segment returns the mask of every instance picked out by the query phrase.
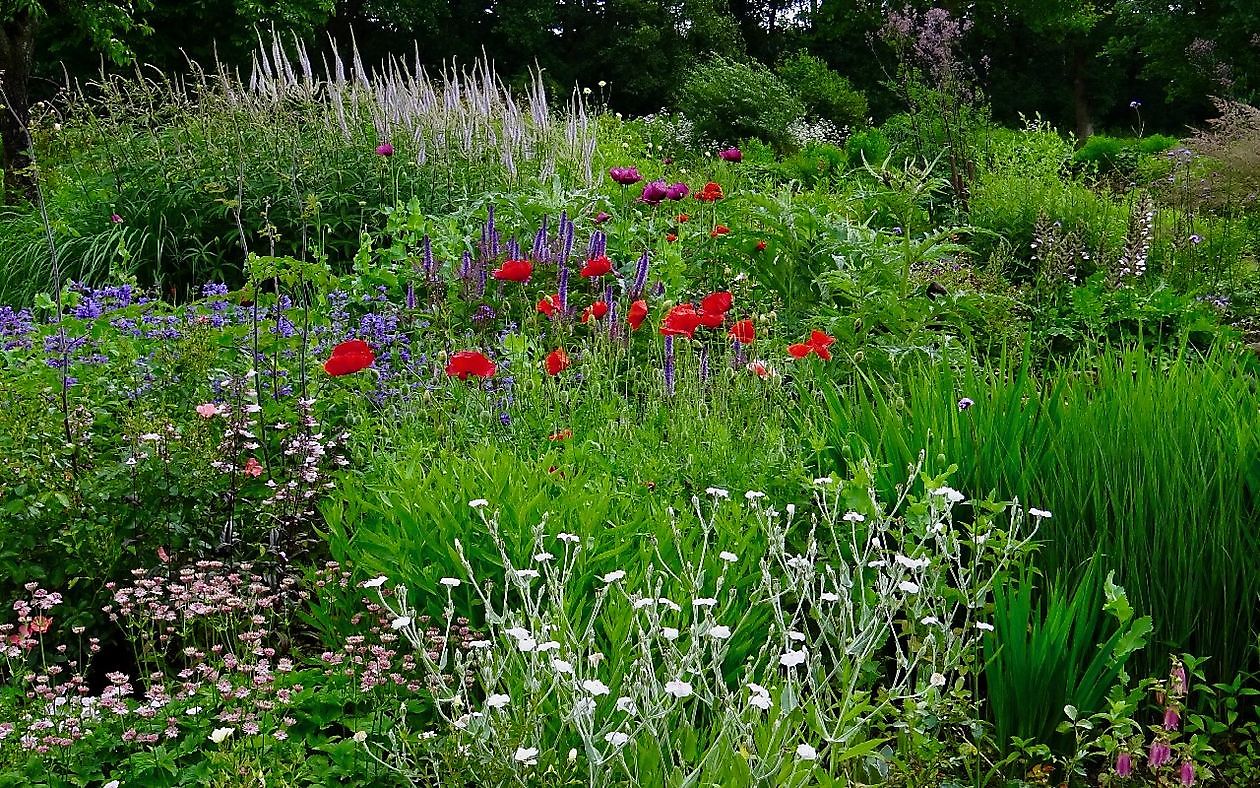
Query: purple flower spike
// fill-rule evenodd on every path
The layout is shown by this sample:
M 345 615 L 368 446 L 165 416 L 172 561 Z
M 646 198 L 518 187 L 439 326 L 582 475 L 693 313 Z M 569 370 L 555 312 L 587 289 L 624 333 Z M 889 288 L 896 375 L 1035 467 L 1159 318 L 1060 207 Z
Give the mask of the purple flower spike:
M 642 254 L 637 264 L 635 277 L 630 292 L 630 297 L 632 301 L 641 298 L 646 283 L 649 270 L 649 253 L 645 250 Z
M 674 336 L 671 334 L 665 336 L 664 342 L 665 348 L 664 375 L 667 391 L 670 396 L 673 396 L 675 389 L 675 366 L 674 343 Z
M 644 202 L 653 205 L 657 205 L 667 197 L 669 192 L 669 188 L 663 180 L 657 180 L 646 183 L 644 187 L 640 199 Z
M 375 152 L 379 155 L 386 158 L 391 157 L 394 153 L 394 147 L 388 142 L 384 142 L 377 146 Z
M 619 184 L 626 186 L 637 183 L 643 179 L 635 167 L 614 167 L 609 170 L 609 174 L 612 179 Z

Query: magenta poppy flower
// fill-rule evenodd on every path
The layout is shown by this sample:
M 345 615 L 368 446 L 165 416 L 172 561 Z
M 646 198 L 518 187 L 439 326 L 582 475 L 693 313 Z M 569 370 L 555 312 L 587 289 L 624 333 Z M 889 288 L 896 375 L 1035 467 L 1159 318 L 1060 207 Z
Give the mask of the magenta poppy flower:
M 732 147 L 727 149 L 723 150 L 718 153 L 719 158 L 725 161 L 736 163 L 742 161 L 742 151 L 738 148 Z
M 635 167 L 614 167 L 609 169 L 609 176 L 616 182 L 624 186 L 631 185 L 639 182 L 643 179 Z
M 376 147 L 376 153 L 379 155 L 387 158 L 393 155 L 394 149 L 392 145 L 388 142 L 384 142 Z
M 606 222 L 612 218 L 610 214 L 603 211 L 599 211 L 593 218 L 593 222 L 596 224 L 602 224 Z
M 667 197 L 669 188 L 663 180 L 655 180 L 645 184 L 640 198 L 642 201 L 652 205 L 657 205 Z
M 669 186 L 666 191 L 666 197 L 670 200 L 676 201 L 685 198 L 689 193 L 689 188 L 687 184 L 679 182 Z

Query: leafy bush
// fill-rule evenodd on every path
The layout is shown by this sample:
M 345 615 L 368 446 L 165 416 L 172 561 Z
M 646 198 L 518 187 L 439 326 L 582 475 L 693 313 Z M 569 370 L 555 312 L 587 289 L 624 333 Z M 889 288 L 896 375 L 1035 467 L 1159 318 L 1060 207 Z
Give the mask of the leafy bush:
M 869 106 L 865 96 L 854 88 L 848 79 L 833 70 L 820 58 L 801 51 L 783 60 L 775 71 L 787 86 L 793 90 L 800 99 L 809 117 L 830 121 L 840 127 L 856 127 L 865 126 L 868 118 Z
M 784 149 L 790 146 L 789 126 L 805 114 L 805 107 L 789 86 L 766 67 L 756 63 L 745 63 L 717 55 L 696 66 L 682 83 L 678 99 L 678 107 L 693 122 L 697 132 L 716 143 L 731 143 L 747 137 L 757 137 Z
M 892 143 L 886 134 L 878 128 L 873 127 L 852 133 L 846 142 L 845 150 L 849 160 L 857 165 L 864 161 L 870 165 L 877 166 L 885 161 L 892 151 Z
M 1176 138 L 1165 135 L 1152 135 L 1141 138 L 1118 138 L 1100 135 L 1095 135 L 1088 138 L 1073 157 L 1075 164 L 1091 166 L 1098 172 L 1103 174 L 1114 172 L 1127 176 L 1132 176 L 1143 170 L 1147 160 L 1179 144 Z

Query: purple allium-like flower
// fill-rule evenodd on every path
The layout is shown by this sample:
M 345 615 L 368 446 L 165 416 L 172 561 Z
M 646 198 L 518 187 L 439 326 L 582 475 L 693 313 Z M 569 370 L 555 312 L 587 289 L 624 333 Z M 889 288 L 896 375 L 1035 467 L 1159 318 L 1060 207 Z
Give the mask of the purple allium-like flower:
M 957 405 L 959 411 L 966 411 L 974 405 L 974 401 L 966 396 L 958 400 Z
M 610 214 L 604 211 L 599 211 L 593 218 L 593 222 L 596 224 L 602 224 L 606 222 L 612 218 Z
M 730 147 L 730 148 L 723 150 L 718 153 L 718 157 L 725 161 L 736 163 L 742 161 L 742 151 L 736 147 Z
M 391 157 L 394 153 L 394 147 L 388 142 L 384 142 L 376 147 L 376 153 L 381 156 L 386 158 Z
M 614 167 L 609 169 L 609 174 L 612 179 L 619 184 L 625 186 L 637 183 L 643 179 L 635 167 Z
M 1126 752 L 1120 752 L 1117 757 L 1114 769 L 1117 776 L 1124 778 L 1131 776 L 1133 769 L 1132 756 Z
M 1183 786 L 1191 786 L 1195 784 L 1195 771 L 1194 764 L 1190 761 L 1183 761 L 1180 770 L 1180 781 Z
M 1171 758 L 1171 750 L 1168 744 L 1164 741 L 1156 740 L 1151 745 L 1148 756 L 1148 766 L 1152 769 L 1157 769 L 1168 763 Z
M 640 199 L 644 202 L 653 205 L 657 205 L 668 196 L 668 187 L 664 180 L 655 180 L 645 184 Z
M 1170 706 L 1165 709 L 1163 724 L 1164 729 L 1169 731 L 1178 730 L 1180 723 L 1180 716 L 1178 711 L 1174 706 Z
M 667 189 L 666 196 L 669 200 L 677 201 L 685 198 L 690 192 L 688 184 L 681 182 L 670 185 Z

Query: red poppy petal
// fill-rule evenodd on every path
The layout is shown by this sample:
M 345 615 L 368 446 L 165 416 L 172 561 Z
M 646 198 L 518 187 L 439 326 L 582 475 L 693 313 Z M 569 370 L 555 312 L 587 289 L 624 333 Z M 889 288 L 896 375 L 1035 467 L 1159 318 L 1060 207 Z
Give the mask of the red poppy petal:
M 814 349 L 808 345 L 801 343 L 789 345 L 788 350 L 789 354 L 794 357 L 799 359 L 808 356 Z

